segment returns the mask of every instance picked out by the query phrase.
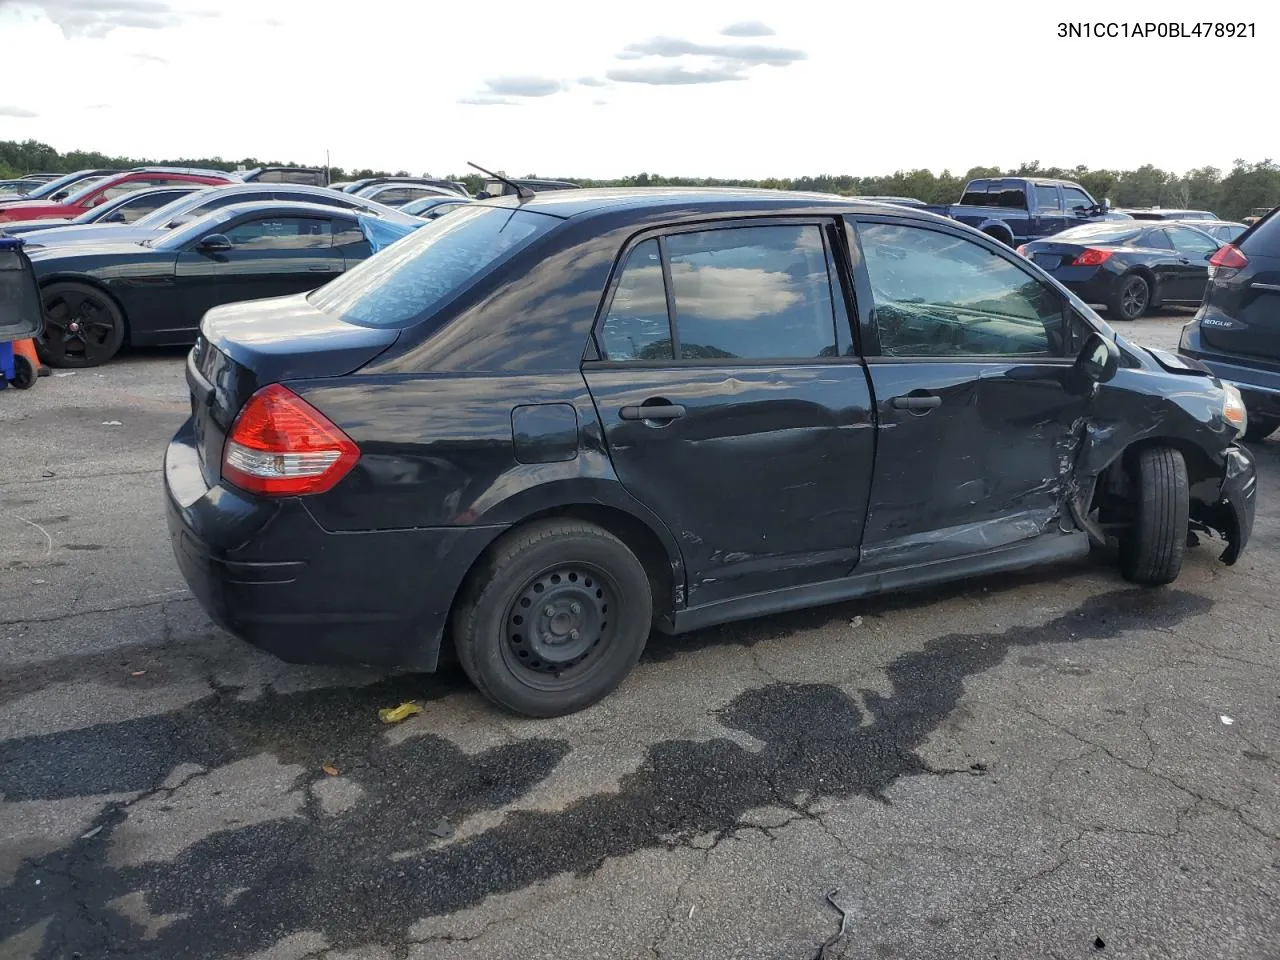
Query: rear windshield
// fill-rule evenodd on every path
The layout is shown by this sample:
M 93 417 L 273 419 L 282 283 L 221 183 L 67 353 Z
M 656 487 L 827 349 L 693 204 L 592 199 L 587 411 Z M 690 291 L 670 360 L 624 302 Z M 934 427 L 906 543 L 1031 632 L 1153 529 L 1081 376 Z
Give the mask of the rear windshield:
M 1280 207 L 1270 210 L 1267 215 L 1253 224 L 1233 242 L 1247 255 L 1252 254 L 1271 257 L 1280 257 Z
M 340 315 L 344 320 L 361 325 L 385 328 L 405 328 L 430 315 L 440 304 L 562 222 L 559 218 L 512 208 L 468 204 L 467 208 L 428 223 L 309 295 L 310 302 L 319 309 Z
M 1054 241 L 1081 239 L 1089 242 L 1110 243 L 1127 242 L 1149 228 L 1145 226 L 1137 226 L 1132 222 L 1111 224 L 1095 224 L 1083 225 L 1066 230 L 1047 239 Z

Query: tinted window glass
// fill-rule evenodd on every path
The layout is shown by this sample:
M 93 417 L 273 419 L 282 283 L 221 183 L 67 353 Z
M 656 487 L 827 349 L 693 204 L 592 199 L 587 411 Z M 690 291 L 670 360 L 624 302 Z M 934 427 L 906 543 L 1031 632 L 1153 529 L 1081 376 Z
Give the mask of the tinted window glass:
M 987 195 L 988 185 L 985 183 L 975 183 L 968 186 L 965 191 L 960 200 L 960 205 L 985 205 L 988 201 Z
M 400 241 L 389 246 L 310 295 L 311 302 L 320 309 L 337 313 L 350 322 L 379 327 L 405 327 L 430 315 L 441 304 L 562 222 L 557 218 L 527 211 L 477 206 L 425 224 Z
M 646 240 L 631 250 L 625 263 L 602 327 L 601 351 L 604 358 L 610 360 L 674 360 L 663 274 L 657 240 Z
M 1035 185 L 1037 208 L 1043 211 L 1056 211 L 1062 208 L 1061 201 L 1057 187 L 1050 185 Z
M 821 227 L 814 225 L 748 227 L 673 235 L 667 241 L 680 359 L 802 359 L 836 356 L 834 313 Z
M 369 252 L 368 243 L 366 238 L 358 223 L 341 219 L 333 221 L 333 231 L 332 245 L 337 248 L 343 248 L 344 255 L 359 256 L 367 256 Z
M 1166 228 L 1173 242 L 1174 247 L 1178 252 L 1200 256 L 1216 250 L 1219 244 L 1209 237 L 1195 230 L 1176 226 Z
M 1064 187 L 1063 192 L 1065 205 L 1068 210 L 1072 210 L 1078 208 L 1087 208 L 1092 206 L 1092 202 L 1088 196 L 1080 189 L 1072 187 Z
M 286 217 L 270 217 L 246 221 L 224 232 L 234 247 L 239 250 L 271 250 L 326 249 L 331 246 L 331 224 L 326 220 Z
M 267 199 L 267 195 L 257 195 L 241 193 L 226 192 L 215 194 L 205 201 L 196 206 L 182 212 L 174 219 L 179 219 L 183 222 L 188 222 L 201 217 L 210 212 L 236 203 L 247 202 L 260 199 Z
M 1145 248 L 1168 250 L 1172 250 L 1173 246 L 1168 237 L 1164 229 L 1151 230 L 1144 234 L 1139 241 L 1139 245 Z
M 1017 209 L 1026 209 L 1026 198 L 1025 189 L 1020 186 L 1006 186 L 997 190 L 993 189 L 988 195 L 987 203 L 994 206 Z
M 886 224 L 860 224 L 858 229 L 865 262 L 873 292 L 874 314 L 884 355 L 927 357 L 990 355 L 1060 355 L 1064 302 L 1058 293 L 1009 261 L 968 239 L 925 229 Z

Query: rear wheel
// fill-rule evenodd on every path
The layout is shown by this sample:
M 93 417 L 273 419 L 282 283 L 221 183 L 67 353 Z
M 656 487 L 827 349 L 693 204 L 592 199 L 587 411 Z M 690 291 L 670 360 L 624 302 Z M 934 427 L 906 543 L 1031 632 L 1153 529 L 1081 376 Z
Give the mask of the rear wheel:
M 550 520 L 516 530 L 499 543 L 467 583 L 453 619 L 454 642 L 461 665 L 482 695 L 513 712 L 536 717 L 561 716 L 586 708 L 612 692 L 634 667 L 646 643 L 652 620 L 652 599 L 649 578 L 636 556 L 612 534 L 592 524 L 570 520 Z
M 71 282 L 55 282 L 41 290 L 45 320 L 45 330 L 37 342 L 37 349 L 42 361 L 54 367 L 84 368 L 97 366 L 113 358 L 122 346 L 125 338 L 125 319 L 119 308 L 109 296 L 93 286 Z
M 1145 278 L 1137 274 L 1132 274 L 1120 280 L 1108 303 L 1108 313 L 1114 318 L 1125 321 L 1137 320 L 1146 313 L 1150 305 L 1150 287 Z
M 1280 425 L 1280 418 L 1249 414 L 1247 420 L 1247 427 L 1243 436 L 1246 441 L 1253 442 L 1261 442 L 1271 435 Z
M 1120 544 L 1121 573 L 1132 582 L 1153 586 L 1171 583 L 1179 574 L 1186 548 L 1189 525 L 1189 481 L 1182 452 L 1168 447 L 1151 447 L 1138 451 L 1130 467 L 1130 488 L 1134 493 L 1132 521 Z

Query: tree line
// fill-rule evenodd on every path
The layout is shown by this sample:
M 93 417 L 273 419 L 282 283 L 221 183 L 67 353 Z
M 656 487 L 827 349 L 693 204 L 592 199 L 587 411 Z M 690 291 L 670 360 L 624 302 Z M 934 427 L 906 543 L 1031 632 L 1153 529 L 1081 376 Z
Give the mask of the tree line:
M 933 204 L 955 203 L 968 179 L 998 176 L 1036 176 L 1075 180 L 1097 199 L 1109 198 L 1116 207 L 1160 207 L 1208 209 L 1227 219 L 1237 220 L 1258 208 L 1280 205 L 1280 166 L 1268 159 L 1253 163 L 1238 158 L 1228 172 L 1208 165 L 1181 174 L 1148 164 L 1132 170 L 1047 167 L 1033 161 L 1012 169 L 976 166 L 961 175 L 945 170 L 936 175 L 929 169 L 904 170 L 885 176 L 822 175 L 754 180 L 663 176 L 645 172 L 618 179 L 602 180 L 569 176 L 552 177 L 588 186 L 742 186 L 856 195 L 912 197 Z M 32 172 L 68 172 L 88 168 L 132 167 L 147 164 L 181 165 L 226 170 L 273 165 L 300 166 L 293 162 L 261 161 L 254 157 L 228 161 L 220 157 L 147 160 L 76 150 L 63 154 L 46 144 L 32 141 L 0 141 L 0 180 Z M 330 178 L 334 182 L 386 175 L 409 176 L 406 170 L 395 171 L 330 167 Z M 483 178 L 474 173 L 446 175 L 448 179 L 464 182 L 473 193 L 482 188 Z

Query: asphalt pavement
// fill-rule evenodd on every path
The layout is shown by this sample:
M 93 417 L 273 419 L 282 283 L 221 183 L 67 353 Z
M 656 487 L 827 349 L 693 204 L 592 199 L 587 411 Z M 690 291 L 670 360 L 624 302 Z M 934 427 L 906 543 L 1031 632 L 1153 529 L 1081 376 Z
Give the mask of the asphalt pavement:
M 486 705 L 455 670 L 428 677 L 286 666 L 219 633 L 191 600 L 172 561 L 162 514 L 161 452 L 188 409 L 180 353 L 132 355 L 103 369 L 45 378 L 30 393 L 0 392 L 0 960 L 128 957 L 299 960 L 674 958 L 1255 958 L 1280 958 L 1280 679 L 1273 586 L 1280 561 L 1280 441 L 1258 444 L 1262 490 L 1253 543 L 1236 567 L 1222 566 L 1213 541 L 1192 550 L 1178 583 L 1156 591 L 1133 588 L 1099 560 L 652 640 L 644 661 L 620 691 L 592 710 L 554 721 L 515 720 Z M 1136 340 L 1172 348 L 1185 315 L 1124 325 Z M 377 711 L 416 698 L 424 712 L 391 727 Z

